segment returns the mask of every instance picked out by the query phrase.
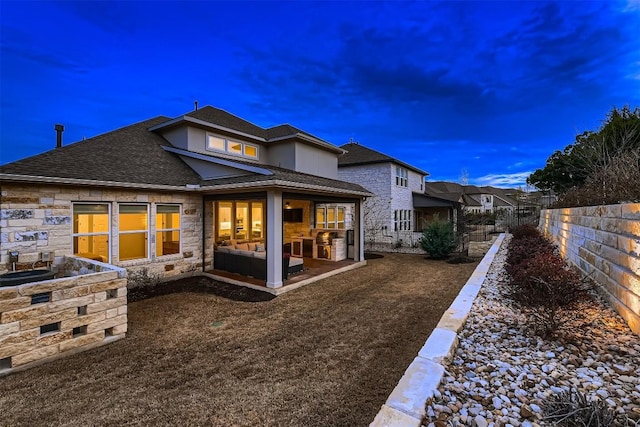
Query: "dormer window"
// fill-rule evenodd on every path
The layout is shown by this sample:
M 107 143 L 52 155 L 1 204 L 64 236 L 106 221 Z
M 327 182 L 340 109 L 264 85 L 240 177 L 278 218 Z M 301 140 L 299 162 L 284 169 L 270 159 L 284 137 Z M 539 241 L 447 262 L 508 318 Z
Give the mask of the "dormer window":
M 398 186 L 407 187 L 408 185 L 408 170 L 404 168 L 397 166 L 396 167 L 396 185 Z
M 250 158 L 254 159 L 258 159 L 258 146 L 242 142 L 234 141 L 211 134 L 207 134 L 207 150 L 215 151 L 237 156 Z

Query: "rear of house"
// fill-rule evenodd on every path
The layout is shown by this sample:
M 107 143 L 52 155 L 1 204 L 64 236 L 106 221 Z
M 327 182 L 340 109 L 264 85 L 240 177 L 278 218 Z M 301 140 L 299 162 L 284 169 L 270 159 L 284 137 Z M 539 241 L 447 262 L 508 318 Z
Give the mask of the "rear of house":
M 292 264 L 304 265 L 304 257 L 337 261 L 347 258 L 346 239 L 350 236 L 348 257 L 355 262 L 363 262 L 361 201 L 371 194 L 361 186 L 337 180 L 337 161 L 344 150 L 290 125 L 263 128 L 217 108 L 206 107 L 175 118 L 159 117 L 141 122 L 0 167 L 2 183 L 0 273 L 13 269 L 9 253 L 18 254 L 17 269 L 43 265 L 43 260 L 67 256 L 87 258 L 166 279 L 199 272 L 225 270 L 256 279 L 267 288 L 280 288 L 290 272 L 282 269 L 283 259 L 291 256 L 292 246 L 311 248 L 306 252 L 296 251 Z M 336 248 L 316 242 L 318 233 L 334 230 Z M 232 249 L 240 262 L 240 266 L 229 256 L 213 257 L 220 248 Z M 250 263 L 257 265 L 255 269 L 243 268 Z

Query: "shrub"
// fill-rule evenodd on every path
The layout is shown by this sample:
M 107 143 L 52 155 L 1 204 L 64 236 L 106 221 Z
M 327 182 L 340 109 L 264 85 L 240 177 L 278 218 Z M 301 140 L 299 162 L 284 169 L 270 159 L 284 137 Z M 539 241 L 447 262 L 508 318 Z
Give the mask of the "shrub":
M 505 270 L 510 275 L 509 287 L 507 293 L 508 297 L 521 306 L 522 310 L 529 315 L 534 331 L 543 336 L 549 336 L 558 329 L 561 316 L 561 310 L 569 308 L 588 295 L 585 284 L 574 270 L 570 269 L 552 244 L 540 235 L 532 236 L 526 231 L 519 235 L 524 236 L 518 239 L 514 237 L 510 243 Z
M 608 406 L 606 402 L 597 397 L 591 400 L 588 399 L 586 395 L 577 390 L 571 389 L 571 390 L 552 395 L 543 404 L 543 420 L 551 423 L 556 426 L 567 427 L 619 427 L 633 425 L 624 414 L 616 414 L 615 409 Z
M 534 226 L 529 224 L 520 225 L 510 228 L 510 232 L 513 236 L 513 240 L 518 240 L 525 237 L 540 237 L 541 235 L 540 231 Z
M 555 253 L 556 249 L 550 242 L 541 236 L 535 237 L 526 237 L 519 239 L 512 239 L 509 245 L 505 268 L 508 274 L 512 274 L 514 270 L 521 268 L 519 265 L 523 262 L 528 262 L 535 254 L 551 254 Z
M 434 259 L 441 259 L 445 258 L 456 249 L 456 242 L 452 224 L 445 221 L 441 221 L 436 219 L 436 220 L 428 224 L 424 230 L 420 242 L 421 247 Z

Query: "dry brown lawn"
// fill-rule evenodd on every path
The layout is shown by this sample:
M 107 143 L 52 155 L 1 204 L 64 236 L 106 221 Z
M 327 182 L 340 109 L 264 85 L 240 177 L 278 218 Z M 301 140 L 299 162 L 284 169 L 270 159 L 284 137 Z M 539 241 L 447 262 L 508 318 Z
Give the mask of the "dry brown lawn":
M 369 424 L 477 264 L 450 264 L 426 259 L 420 255 L 385 254 L 384 258 L 369 260 L 366 266 L 287 293 L 270 301 L 256 302 L 235 301 L 208 293 L 183 292 L 158 296 L 129 304 L 129 332 L 125 340 L 0 378 L 0 426 L 100 425 L 317 426 L 365 426 Z

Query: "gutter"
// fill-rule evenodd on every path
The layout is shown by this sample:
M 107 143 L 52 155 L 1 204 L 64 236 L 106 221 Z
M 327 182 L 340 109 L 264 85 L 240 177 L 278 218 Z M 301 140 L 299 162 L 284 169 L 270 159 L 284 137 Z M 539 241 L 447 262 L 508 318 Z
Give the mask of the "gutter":
M 178 186 L 154 184 L 129 183 L 81 179 L 7 174 L 0 174 L 0 181 L 7 182 L 14 182 L 37 183 L 70 185 L 83 186 L 94 186 L 124 188 L 157 190 L 200 193 L 208 193 L 213 191 L 224 190 L 249 189 L 263 187 L 277 187 L 287 189 L 297 189 L 310 190 L 325 193 L 344 194 L 366 197 L 374 196 L 369 191 L 357 191 L 324 186 L 304 184 L 290 181 L 276 180 L 259 181 L 255 182 L 229 184 L 205 186 L 198 184 L 187 184 L 183 186 Z
M 148 189 L 172 191 L 191 191 L 200 188 L 199 184 L 187 184 L 183 186 L 179 186 L 158 184 L 133 183 L 83 179 L 71 178 L 53 177 L 35 176 L 0 173 L 0 180 L 6 182 L 21 182 L 34 183 L 57 184 L 69 185 L 88 186 L 115 187 L 122 188 Z
M 374 194 L 367 191 L 357 191 L 332 187 L 304 184 L 290 181 L 276 180 L 272 181 L 262 181 L 243 183 L 226 184 L 207 186 L 202 187 L 202 191 L 207 192 L 208 188 L 212 191 L 219 190 L 233 190 L 249 188 L 263 187 L 267 186 L 272 187 L 276 187 L 286 189 L 294 189 L 313 190 L 324 193 L 333 193 L 355 195 L 366 197 L 372 197 Z

